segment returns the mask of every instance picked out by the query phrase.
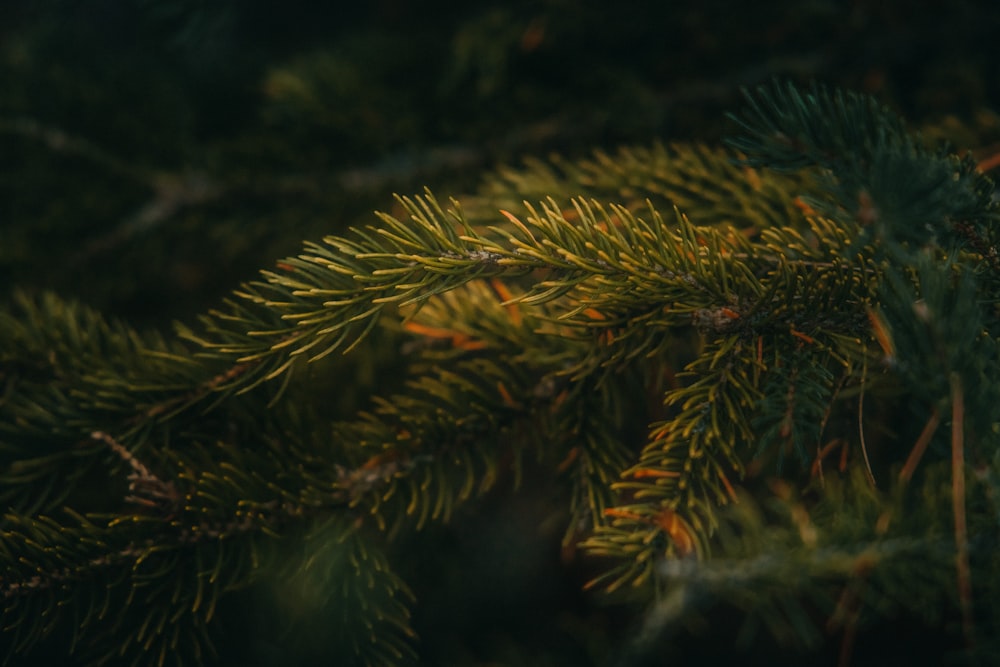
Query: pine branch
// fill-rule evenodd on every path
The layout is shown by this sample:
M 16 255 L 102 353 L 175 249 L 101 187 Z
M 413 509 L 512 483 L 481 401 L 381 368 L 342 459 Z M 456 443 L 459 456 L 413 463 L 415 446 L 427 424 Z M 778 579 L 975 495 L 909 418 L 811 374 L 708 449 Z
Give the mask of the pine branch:
M 845 481 L 828 485 L 818 503 L 810 506 L 807 500 L 783 483 L 772 484 L 773 494 L 762 503 L 746 497 L 721 515 L 712 559 L 665 559 L 656 566 L 667 592 L 649 611 L 632 647 L 640 655 L 649 650 L 656 640 L 699 612 L 720 604 L 739 609 L 745 617 L 739 640 L 749 645 L 763 629 L 787 645 L 804 647 L 820 645 L 826 633 L 843 633 L 843 639 L 849 642 L 853 624 L 874 622 L 875 616 L 851 614 L 851 597 L 857 610 L 879 606 L 878 615 L 911 609 L 938 619 L 956 604 L 946 591 L 951 576 L 953 545 L 943 522 L 928 518 L 941 516 L 942 508 L 936 501 L 936 490 L 924 495 L 920 509 L 901 506 L 902 495 L 874 493 L 860 470 L 855 469 Z M 928 480 L 928 490 L 935 489 L 940 479 Z
M 113 661 L 118 644 L 131 660 L 201 657 L 218 604 L 228 593 L 281 576 L 309 610 L 344 610 L 344 660 L 395 665 L 411 659 L 410 589 L 391 569 L 381 543 L 441 520 L 505 480 L 519 484 L 526 456 L 534 456 L 566 500 L 566 536 L 607 566 L 588 586 L 653 601 L 637 650 L 712 602 L 726 601 L 784 642 L 815 645 L 824 632 L 842 632 L 843 660 L 872 619 L 951 597 L 969 642 L 983 635 L 977 582 L 996 579 L 988 554 L 995 548 L 998 396 L 996 211 L 991 182 L 960 157 L 926 149 L 893 114 L 863 96 L 777 86 L 749 95 L 736 145 L 746 161 L 716 150 L 661 147 L 502 174 L 465 208 L 455 199 L 447 210 L 430 194 L 398 200 L 405 217 L 380 214 L 376 225 L 305 245 L 171 340 L 145 334 L 53 297 L 23 299 L 0 323 L 0 479 L 7 504 L 0 581 L 12 650 L 24 653 L 68 623 L 98 663 Z M 355 414 L 333 414 L 316 390 L 317 376 L 344 384 L 332 352 L 359 355 L 380 331 L 395 331 L 390 355 L 406 373 Z M 846 481 L 821 461 L 839 450 Z M 298 545 L 284 567 L 278 536 Z M 756 169 L 764 166 L 800 172 L 786 178 Z M 882 421 L 923 412 L 928 419 Z M 534 193 L 533 205 L 512 198 Z
M 946 248 L 969 245 L 992 264 L 996 281 L 996 256 L 995 229 L 1000 209 L 993 199 L 993 182 L 979 171 L 972 156 L 961 157 L 946 150 L 928 150 L 919 136 L 908 132 L 900 118 L 870 97 L 815 86 L 804 92 L 789 84 L 775 84 L 745 93 L 747 110 L 730 116 L 744 132 L 728 142 L 746 155 L 747 164 L 785 170 L 819 167 L 830 177 L 824 211 L 840 219 L 846 215 L 866 228 L 866 236 L 880 241 L 889 252 L 898 244 L 939 244 Z

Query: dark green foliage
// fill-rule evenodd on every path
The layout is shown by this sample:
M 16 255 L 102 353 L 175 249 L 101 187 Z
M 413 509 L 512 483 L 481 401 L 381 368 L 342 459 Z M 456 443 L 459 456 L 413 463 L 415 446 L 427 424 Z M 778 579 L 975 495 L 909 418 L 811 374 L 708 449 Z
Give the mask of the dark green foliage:
M 288 558 L 271 583 L 271 594 L 282 624 L 289 629 L 287 636 L 292 641 L 334 648 L 345 663 L 379 665 L 410 663 L 414 658 L 409 606 L 413 601 L 412 593 L 393 571 L 384 554 L 356 530 L 338 521 L 320 523 L 302 541 L 302 556 Z M 295 628 L 300 625 L 322 633 L 322 642 Z M 324 618 L 325 627 L 318 627 L 311 619 Z
M 334 623 L 329 659 L 340 664 L 405 664 L 420 654 L 409 617 L 419 601 L 393 569 L 394 545 L 436 522 L 448 522 L 479 498 L 533 482 L 559 498 L 565 545 L 601 568 L 586 585 L 645 611 L 634 643 L 607 652 L 639 661 L 675 632 L 727 607 L 739 613 L 742 641 L 753 643 L 761 627 L 782 646 L 817 650 L 833 634 L 848 657 L 856 635 L 898 615 L 915 615 L 968 655 L 998 653 L 988 595 L 997 587 L 997 326 L 994 186 L 968 159 L 925 147 L 892 113 L 865 96 L 776 85 L 750 92 L 733 153 L 696 147 L 632 149 L 579 162 L 539 163 L 489 179 L 477 197 L 441 203 L 431 193 L 401 198 L 372 224 L 307 244 L 235 291 L 223 305 L 166 337 L 136 331 L 55 296 L 18 297 L 0 325 L 0 482 L 10 511 L 3 523 L 0 582 L 9 650 L 18 657 L 69 631 L 72 651 L 97 664 L 189 664 L 210 655 L 214 616 L 239 589 L 263 589 L 287 624 L 315 615 Z M 352 367 L 333 352 L 402 368 L 398 382 L 352 403 L 337 393 L 362 391 L 363 364 Z
M 993 182 L 977 170 L 973 158 L 926 147 L 919 136 L 910 134 L 896 115 L 870 97 L 814 86 L 806 93 L 792 86 L 777 84 L 748 97 L 749 109 L 744 114 L 732 116 L 746 133 L 729 144 L 748 155 L 747 163 L 791 170 L 818 166 L 830 180 L 826 185 L 826 203 L 855 217 L 869 239 L 886 242 L 890 250 L 898 244 L 939 244 L 950 247 L 960 240 L 993 239 L 998 215 L 993 200 Z
M 810 463 L 816 451 L 806 451 L 804 443 L 818 443 L 821 438 L 828 406 L 832 400 L 834 375 L 829 369 L 807 355 L 798 358 L 794 355 L 789 355 L 766 375 L 761 392 L 762 396 L 758 403 L 759 415 L 752 426 L 758 435 L 760 449 L 758 456 L 768 458 L 775 455 L 777 472 L 781 474 L 784 457 L 792 453 L 801 465 Z M 789 341 L 789 346 L 795 346 L 795 342 Z

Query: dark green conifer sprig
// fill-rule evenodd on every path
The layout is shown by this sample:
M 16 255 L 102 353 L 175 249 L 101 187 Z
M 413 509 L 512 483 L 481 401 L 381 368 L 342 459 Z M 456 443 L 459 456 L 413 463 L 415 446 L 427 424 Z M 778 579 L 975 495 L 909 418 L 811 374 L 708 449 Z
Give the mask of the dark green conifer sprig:
M 666 631 L 718 605 L 739 609 L 744 616 L 737 640 L 750 646 L 761 632 L 767 632 L 786 645 L 800 647 L 821 644 L 829 632 L 857 632 L 859 628 L 877 622 L 880 616 L 917 611 L 928 623 L 935 623 L 954 610 L 954 546 L 950 527 L 941 517 L 939 486 L 947 480 L 947 469 L 939 466 L 927 480 L 923 492 L 909 496 L 875 491 L 859 468 L 845 478 L 829 477 L 817 502 L 783 481 L 771 480 L 769 491 L 755 501 L 745 497 L 722 513 L 713 545 L 713 558 L 705 560 L 680 559 L 664 562 L 657 569 L 666 593 L 656 601 L 636 642 L 653 642 Z M 817 614 L 826 620 L 826 628 L 816 625 Z
M 905 154 L 918 152 L 920 141 L 909 132 L 900 118 L 871 96 L 813 85 L 807 91 L 791 83 L 776 82 L 744 93 L 746 108 L 740 113 L 729 114 L 740 126 L 741 134 L 728 140 L 731 145 L 747 154 L 747 163 L 774 169 L 795 170 L 812 166 L 850 165 L 855 169 L 869 169 L 875 155 L 887 151 Z
M 786 171 L 817 167 L 829 178 L 822 196 L 835 218 L 837 210 L 846 212 L 861 224 L 867 236 L 885 242 L 883 250 L 891 252 L 901 244 L 925 245 L 933 242 L 948 249 L 961 245 L 984 255 L 996 274 L 999 267 L 996 246 L 1000 209 L 993 197 L 993 181 L 977 170 L 975 161 L 968 155 L 963 157 L 945 149 L 929 149 L 919 136 L 909 131 L 898 116 L 869 96 L 814 86 L 804 91 L 790 84 L 775 83 L 746 94 L 747 108 L 743 113 L 731 115 L 743 132 L 728 143 L 745 154 L 747 164 Z
M 175 341 L 167 341 L 157 333 L 140 333 L 119 322 L 106 320 L 93 310 L 60 300 L 50 294 L 34 299 L 17 293 L 11 310 L 0 314 L 3 345 L 0 349 L 0 375 L 3 413 L 0 428 L 6 446 L 0 449 L 2 496 L 8 508 L 28 514 L 46 512 L 61 505 L 98 465 L 118 469 L 120 461 L 89 434 L 110 424 L 119 424 L 122 432 L 146 429 L 149 423 L 134 418 L 178 392 L 185 392 L 204 375 L 204 367 Z

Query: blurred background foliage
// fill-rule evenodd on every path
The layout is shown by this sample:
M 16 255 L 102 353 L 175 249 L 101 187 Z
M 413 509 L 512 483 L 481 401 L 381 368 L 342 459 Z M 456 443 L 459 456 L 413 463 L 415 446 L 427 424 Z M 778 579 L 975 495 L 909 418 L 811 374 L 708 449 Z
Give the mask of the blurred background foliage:
M 555 151 L 571 157 L 622 143 L 716 140 L 726 127 L 722 113 L 738 104 L 738 88 L 777 76 L 825 82 L 875 93 L 916 123 L 932 124 L 972 149 L 1000 140 L 1000 60 L 995 46 L 1000 7 L 991 1 L 923 2 L 688 2 L 596 1 L 477 2 L 380 0 L 366 3 L 244 0 L 4 0 L 0 10 L 0 281 L 26 288 L 51 288 L 137 322 L 160 325 L 200 310 L 275 258 L 295 251 L 300 241 L 336 231 L 389 204 L 388 193 L 434 185 L 442 195 L 470 191 L 482 170 Z
M 166 329 L 175 318 L 189 322 L 237 285 L 309 240 L 374 220 L 371 210 L 392 207 L 391 192 L 411 193 L 432 185 L 439 198 L 475 191 L 480 175 L 495 167 L 556 152 L 571 158 L 618 145 L 700 141 L 715 143 L 727 129 L 724 113 L 739 105 L 739 88 L 775 77 L 818 81 L 875 94 L 929 134 L 989 155 L 1000 147 L 1000 4 L 994 0 L 782 1 L 759 3 L 716 0 L 678 2 L 578 0 L 325 2 L 317 0 L 2 0 L 0 18 L 0 301 L 16 290 L 53 290 L 138 325 Z M 396 547 L 394 564 L 414 590 L 421 654 L 428 664 L 600 665 L 626 622 L 579 592 L 587 567 L 559 549 L 558 501 L 537 490 L 531 495 L 496 497 Z M 249 664 L 287 664 L 294 645 L 298 664 L 327 664 L 322 643 L 300 640 L 323 632 L 325 617 L 303 613 L 296 643 L 273 630 L 288 609 L 248 592 L 232 606 L 230 642 Z M 682 643 L 669 656 L 685 657 Z

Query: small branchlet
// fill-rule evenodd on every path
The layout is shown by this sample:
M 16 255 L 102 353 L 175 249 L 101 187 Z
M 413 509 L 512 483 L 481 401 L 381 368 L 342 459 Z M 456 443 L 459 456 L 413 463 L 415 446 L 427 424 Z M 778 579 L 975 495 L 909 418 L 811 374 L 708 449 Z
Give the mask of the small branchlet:
M 181 496 L 172 481 L 165 482 L 151 472 L 149 468 L 136 456 L 109 434 L 102 431 L 94 431 L 90 437 L 105 444 L 129 466 L 131 471 L 127 477 L 129 484 L 128 489 L 131 494 L 125 497 L 125 501 L 156 510 L 168 515 L 176 511 L 181 500 Z

